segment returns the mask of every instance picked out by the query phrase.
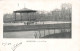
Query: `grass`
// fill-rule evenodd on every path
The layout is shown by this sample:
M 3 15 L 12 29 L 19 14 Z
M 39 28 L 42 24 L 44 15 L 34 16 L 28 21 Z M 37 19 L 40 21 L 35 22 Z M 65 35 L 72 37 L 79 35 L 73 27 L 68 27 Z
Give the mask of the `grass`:
M 37 25 L 24 25 L 12 26 L 3 26 L 3 31 L 6 32 L 10 32 L 13 31 L 11 32 L 16 31 L 30 31 L 43 29 L 62 29 L 67 28 L 71 28 L 71 24 L 69 23 L 61 23 L 59 24 L 49 24 Z

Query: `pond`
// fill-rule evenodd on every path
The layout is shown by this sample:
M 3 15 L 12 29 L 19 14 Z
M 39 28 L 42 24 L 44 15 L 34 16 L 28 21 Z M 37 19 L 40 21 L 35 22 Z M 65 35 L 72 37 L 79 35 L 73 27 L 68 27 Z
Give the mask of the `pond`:
M 39 30 L 35 31 L 23 31 L 11 32 L 3 32 L 3 38 L 38 38 L 43 37 L 47 35 L 59 33 L 62 31 L 59 29 L 54 29 L 56 30 L 52 29 L 48 30 L 49 29 L 45 30 L 47 29 L 43 30 Z M 70 32 L 70 29 L 65 29 L 65 32 Z M 63 31 L 64 33 L 64 30 Z

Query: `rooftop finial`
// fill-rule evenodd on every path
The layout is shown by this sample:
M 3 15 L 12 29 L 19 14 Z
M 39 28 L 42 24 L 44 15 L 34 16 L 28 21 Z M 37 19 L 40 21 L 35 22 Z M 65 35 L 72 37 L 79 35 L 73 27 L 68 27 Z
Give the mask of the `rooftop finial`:
M 25 2 L 24 4 L 24 9 L 25 7 Z
M 18 6 L 19 8 L 19 4 L 18 2 Z

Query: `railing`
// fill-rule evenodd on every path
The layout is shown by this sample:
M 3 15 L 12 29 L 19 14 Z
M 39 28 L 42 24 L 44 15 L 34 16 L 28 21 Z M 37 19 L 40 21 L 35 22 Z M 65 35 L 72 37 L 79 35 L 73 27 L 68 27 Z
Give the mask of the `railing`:
M 56 36 L 58 37 L 58 34 L 59 36 L 68 36 L 68 37 L 72 37 L 67 35 L 71 35 L 70 33 L 71 33 L 71 23 L 58 23 L 58 24 L 41 24 L 41 25 L 16 25 L 16 26 L 4 26 L 3 28 L 5 28 L 3 29 L 4 32 L 17 32 L 17 31 L 34 31 L 35 33 L 33 33 L 35 38 L 42 38 L 42 37 L 47 37 L 49 35 L 49 36 L 53 36 L 53 35 L 50 34 L 54 34 L 54 38 Z M 56 32 L 56 30 L 59 30 L 59 32 Z M 46 31 L 47 29 L 48 31 Z M 42 31 L 43 31 L 43 34 Z M 36 32 L 36 31 L 38 31 Z M 51 32 L 51 31 L 53 31 Z M 54 32 L 52 33 L 52 32 Z M 47 33 L 46 32 L 47 32 Z M 66 33 L 66 34 L 65 33 Z M 65 34 L 65 35 L 64 35 Z M 42 36 L 43 35 L 43 36 Z

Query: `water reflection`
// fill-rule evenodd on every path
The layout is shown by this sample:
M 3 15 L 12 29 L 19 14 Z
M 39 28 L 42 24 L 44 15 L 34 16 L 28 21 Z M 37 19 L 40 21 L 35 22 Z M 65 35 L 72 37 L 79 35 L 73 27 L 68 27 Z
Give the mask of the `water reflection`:
M 43 30 L 31 31 L 25 31 L 13 32 L 4 32 L 3 35 L 4 38 L 39 38 L 43 37 L 47 35 L 59 33 L 64 32 L 70 32 L 72 30 L 68 29 L 46 29 L 48 30 Z

